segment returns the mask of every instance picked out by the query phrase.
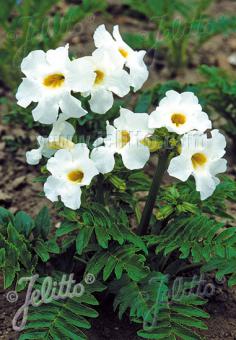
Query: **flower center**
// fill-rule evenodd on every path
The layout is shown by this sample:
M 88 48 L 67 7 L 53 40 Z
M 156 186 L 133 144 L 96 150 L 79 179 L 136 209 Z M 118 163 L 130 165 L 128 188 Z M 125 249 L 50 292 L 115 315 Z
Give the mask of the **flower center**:
M 105 73 L 104 72 L 100 70 L 97 70 L 95 71 L 96 75 L 95 82 L 93 82 L 97 85 L 101 84 L 103 81 L 105 77 Z
M 54 73 L 56 74 L 52 74 L 45 77 L 43 81 L 43 85 L 47 87 L 55 89 L 56 88 L 58 88 L 62 86 L 65 80 L 65 76 L 63 74 L 59 73 Z
M 191 159 L 194 169 L 196 169 L 200 167 L 204 166 L 207 161 L 207 156 L 206 158 L 205 154 L 201 153 L 195 153 L 191 158 Z
M 123 130 L 121 131 L 120 132 L 119 141 L 121 145 L 121 149 L 122 148 L 127 144 L 130 142 L 130 133 L 128 131 L 124 130 Z
M 125 49 L 121 48 L 119 48 L 119 51 L 121 55 L 125 58 L 129 57 L 128 56 L 128 53 Z
M 84 175 L 84 173 L 80 170 L 74 170 L 70 172 L 67 175 L 68 178 L 71 182 L 76 183 L 81 183 L 83 179 Z
M 173 115 L 172 113 L 171 119 L 172 123 L 176 125 L 178 128 L 180 124 L 181 125 L 185 124 L 186 120 L 186 116 L 181 113 L 174 113 Z

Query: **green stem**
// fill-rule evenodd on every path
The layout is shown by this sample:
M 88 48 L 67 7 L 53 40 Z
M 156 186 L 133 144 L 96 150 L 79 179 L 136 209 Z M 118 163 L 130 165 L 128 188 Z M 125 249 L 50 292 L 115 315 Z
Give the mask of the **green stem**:
M 168 158 L 169 154 L 167 151 L 163 151 L 165 152 L 160 153 L 158 162 L 151 186 L 146 203 L 144 208 L 139 226 L 137 231 L 139 235 L 145 235 L 147 232 L 149 225 L 152 213 L 155 203 L 157 195 L 159 191 L 162 178 L 168 166 Z
M 103 184 L 104 180 L 104 176 L 101 174 L 98 175 L 97 184 L 97 189 L 96 196 L 97 202 L 103 205 L 105 204 L 104 195 Z

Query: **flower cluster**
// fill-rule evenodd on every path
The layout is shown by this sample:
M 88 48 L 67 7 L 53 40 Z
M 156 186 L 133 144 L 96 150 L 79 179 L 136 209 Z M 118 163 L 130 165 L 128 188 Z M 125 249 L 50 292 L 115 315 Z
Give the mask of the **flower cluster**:
M 172 90 L 167 92 L 165 97 L 161 101 L 155 111 L 151 113 L 149 121 L 149 126 L 153 128 L 167 127 L 168 131 L 182 135 L 181 140 L 181 151 L 179 156 L 172 158 L 169 165 L 168 171 L 169 175 L 177 178 L 182 181 L 186 181 L 190 175 L 194 176 L 196 183 L 196 190 L 200 192 L 201 199 L 203 200 L 211 196 L 220 180 L 214 175 L 226 171 L 226 160 L 222 158 L 225 153 L 226 142 L 225 137 L 216 130 L 212 130 L 211 134 L 211 138 L 207 138 L 206 130 L 211 129 L 212 125 L 206 113 L 202 111 L 202 108 L 198 101 L 198 98 L 191 92 L 185 92 L 180 94 Z
M 92 112 L 99 114 L 105 114 L 113 105 L 113 94 L 122 97 L 128 94 L 132 88 L 134 92 L 141 88 L 148 76 L 148 71 L 144 61 L 145 51 L 135 51 L 125 43 L 120 35 L 118 26 L 114 27 L 112 36 L 102 24 L 96 30 L 94 34 L 94 40 L 96 48 L 92 55 L 70 60 L 69 55 L 69 45 L 45 52 L 40 50 L 31 52 L 22 62 L 21 69 L 25 76 L 17 92 L 16 97 L 20 106 L 26 108 L 33 102 L 38 103 L 32 112 L 34 120 L 44 124 L 52 124 L 52 130 L 47 138 L 37 136 L 39 148 L 27 152 L 26 157 L 29 164 L 38 164 L 42 157 L 48 158 L 46 168 L 51 173 L 44 186 L 45 195 L 52 201 L 57 201 L 59 197 L 66 206 L 72 209 L 79 209 L 81 202 L 81 187 L 89 185 L 94 177 L 100 173 L 105 174 L 111 172 L 115 165 L 115 155 L 119 154 L 123 161 L 124 166 L 130 170 L 142 168 L 150 158 L 149 146 L 145 141 L 161 128 L 165 127 L 168 131 L 181 135 L 181 154 L 171 159 L 168 171 L 170 175 L 184 181 L 192 174 L 196 181 L 196 189 L 200 192 L 202 200 L 209 197 L 213 192 L 220 180 L 214 175 L 226 171 L 226 161 L 222 158 L 226 144 L 225 139 L 217 130 L 213 130 L 209 139 L 206 134 L 206 130 L 211 129 L 212 125 L 207 114 L 203 112 L 196 96 L 190 92 L 178 93 L 174 91 L 168 91 L 153 113 L 136 113 L 124 108 L 120 108 L 120 116 L 114 120 L 113 126 L 107 121 L 105 138 L 98 138 L 94 143 L 91 152 L 85 143 L 73 143 L 73 137 L 76 132 L 72 124 L 66 121 L 71 118 L 80 118 L 88 113 L 82 106 L 79 95 L 87 98 Z
M 99 158 L 102 152 L 102 148 L 93 151 L 90 158 L 90 151 L 85 143 L 74 144 L 72 140 L 75 133 L 74 126 L 66 121 L 71 118 L 80 118 L 88 113 L 82 106 L 77 94 L 88 99 L 91 111 L 100 114 L 106 113 L 113 105 L 113 94 L 122 97 L 128 94 L 131 88 L 135 91 L 141 88 L 148 76 L 147 68 L 143 60 L 146 51 L 135 51 L 122 40 L 118 26 L 114 26 L 113 36 L 106 30 L 105 26 L 101 24 L 94 33 L 94 40 L 96 48 L 92 55 L 70 60 L 69 55 L 69 45 L 45 52 L 41 50 L 32 51 L 21 63 L 21 69 L 25 76 L 16 94 L 19 105 L 26 108 L 33 102 L 39 103 L 32 111 L 33 119 L 43 124 L 53 124 L 51 132 L 47 138 L 38 135 L 37 139 L 39 147 L 26 153 L 27 162 L 32 165 L 38 164 L 42 157 L 49 158 L 46 167 L 51 174 L 44 185 L 45 194 L 52 201 L 57 201 L 59 196 L 64 204 L 71 209 L 76 209 L 80 207 L 81 187 L 89 185 L 93 177 L 98 174 L 100 167 L 102 173 L 112 170 L 115 162 L 114 157 L 115 148 L 108 156 L 111 160 L 106 169 L 102 163 L 99 167 Z M 142 167 L 149 158 L 149 149 L 143 146 L 143 161 L 137 163 L 135 167 Z M 128 138 L 129 132 L 121 132 L 121 148 L 129 142 Z M 127 164 L 134 168 L 132 161 L 127 160 Z M 124 152 L 124 158 L 128 159 Z M 143 119 L 147 119 L 147 114 Z M 135 149 L 133 153 L 135 158 Z
M 181 152 L 179 156 L 173 158 L 170 162 L 168 173 L 172 176 L 184 181 L 188 179 L 190 175 L 194 176 L 196 183 L 196 190 L 200 192 L 201 198 L 203 200 L 209 197 L 214 191 L 220 180 L 214 175 L 226 171 L 226 160 L 222 158 L 225 153 L 226 142 L 225 137 L 216 130 L 212 130 L 211 134 L 211 138 L 207 138 L 206 130 L 211 129 L 212 125 L 207 114 L 203 112 L 196 96 L 190 92 L 185 92 L 180 94 L 172 90 L 167 92 L 165 97 L 161 100 L 156 110 L 149 115 L 145 113 L 134 113 L 125 109 L 120 109 L 120 117 L 114 120 L 114 127 L 107 122 L 107 137 L 102 140 L 101 138 L 95 142 L 96 147 L 92 152 L 91 156 L 100 172 L 105 173 L 111 171 L 114 166 L 114 153 L 121 154 L 124 165 L 129 169 L 135 169 L 143 167 L 149 158 L 150 155 L 148 147 L 144 145 L 144 139 L 152 135 L 155 130 L 164 127 L 170 132 L 174 132 L 181 136 Z M 96 145 L 104 142 L 104 146 L 98 146 Z
M 77 118 L 84 116 L 87 112 L 82 106 L 80 100 L 73 96 L 72 93 L 79 93 L 85 97 L 90 96 L 89 102 L 91 110 L 96 113 L 103 114 L 107 112 L 113 105 L 113 94 L 122 97 L 128 94 L 132 86 L 135 92 L 141 88 L 148 76 L 147 68 L 143 61 L 145 51 L 134 52 L 122 39 L 120 35 L 118 26 L 114 27 L 113 38 L 106 30 L 104 25 L 100 25 L 94 33 L 94 39 L 97 49 L 89 56 L 70 60 L 68 53 L 69 45 L 45 52 L 41 50 L 32 51 L 22 62 L 21 69 L 26 76 L 19 87 L 16 96 L 19 105 L 25 108 L 32 102 L 37 102 L 38 104 L 32 112 L 34 120 L 44 124 L 53 124 L 57 119 L 60 109 L 63 116 L 67 119 L 72 117 Z

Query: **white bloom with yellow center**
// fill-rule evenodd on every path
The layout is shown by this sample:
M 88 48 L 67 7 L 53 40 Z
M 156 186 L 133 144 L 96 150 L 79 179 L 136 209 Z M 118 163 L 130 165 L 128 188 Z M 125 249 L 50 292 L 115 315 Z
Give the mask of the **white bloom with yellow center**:
M 114 59 L 116 59 L 122 66 L 125 65 L 130 71 L 130 75 L 133 87 L 135 92 L 141 88 L 148 77 L 148 71 L 143 59 L 146 53 L 144 50 L 138 51 L 133 50 L 130 46 L 125 43 L 122 38 L 119 31 L 119 27 L 116 25 L 113 29 L 113 36 L 106 30 L 105 25 L 101 25 L 95 30 L 94 36 L 95 46 L 98 48 L 107 48 L 111 53 Z
M 181 140 L 182 147 L 181 148 L 181 154 L 171 160 L 168 170 L 169 175 L 177 178 L 182 181 L 186 181 L 190 175 L 194 176 L 196 183 L 196 190 L 200 192 L 201 199 L 203 200 L 211 196 L 220 181 L 215 175 L 226 171 L 226 167 L 227 161 L 222 158 L 225 153 L 226 141 L 224 136 L 217 130 L 211 130 L 211 138 L 207 138 L 207 135 L 196 131 L 188 132 L 190 133 L 184 135 Z
M 26 160 L 28 164 L 33 165 L 37 165 L 43 156 L 49 158 L 54 155 L 57 150 L 62 149 L 70 149 L 74 147 L 74 143 L 72 141 L 75 131 L 74 127 L 69 123 L 62 119 L 62 116 L 57 122 L 53 124 L 52 130 L 47 138 L 40 136 L 37 137 L 37 141 L 39 145 L 39 149 L 33 149 L 30 151 L 26 152 Z
M 73 149 L 69 150 L 62 149 L 57 151 L 54 156 L 48 160 L 47 167 L 51 174 L 44 185 L 44 191 L 47 198 L 53 202 L 58 201 L 58 195 L 65 206 L 74 210 L 79 208 L 81 204 L 81 187 L 90 184 L 94 176 L 98 175 L 98 171 L 93 161 L 89 157 L 89 150 L 86 144 L 80 143 L 75 145 Z
M 52 124 L 57 120 L 59 109 L 68 117 L 73 117 L 78 118 L 88 113 L 82 107 L 80 101 L 71 95 L 71 91 L 82 92 L 90 90 L 94 81 L 94 73 L 90 64 L 84 58 L 78 59 L 76 63 L 71 62 L 68 55 L 69 44 L 64 47 L 60 47 L 56 49 L 45 52 L 41 50 L 32 51 L 23 60 L 21 64 L 21 69 L 25 76 L 17 91 L 16 96 L 19 105 L 25 108 L 29 106 L 31 102 L 38 102 L 38 104 L 32 112 L 34 120 L 46 124 Z
M 153 133 L 153 129 L 148 128 L 148 114 L 144 113 L 134 113 L 127 109 L 121 108 L 120 111 L 120 117 L 114 120 L 114 127 L 107 122 L 107 126 L 106 130 L 107 134 L 107 138 L 99 138 L 95 143 L 96 148 L 92 149 L 91 158 L 95 163 L 98 169 L 102 173 L 111 172 L 115 164 L 114 154 L 117 153 L 121 155 L 125 167 L 131 170 L 142 168 L 148 160 L 150 156 L 149 148 L 142 143 L 144 139 Z M 104 146 L 100 146 L 97 145 L 104 143 Z
M 83 95 L 86 96 L 91 95 L 91 99 L 89 100 L 90 106 L 92 111 L 96 113 L 103 114 L 107 112 L 112 106 L 114 101 L 113 97 L 113 93 L 120 97 L 122 97 L 129 93 L 130 89 L 130 78 L 127 72 L 120 67 L 121 66 L 112 59 L 110 53 L 104 49 L 98 49 L 93 52 L 92 56 L 84 57 L 84 58 L 91 66 L 95 75 L 93 85 L 91 91 L 84 92 Z
M 191 92 L 187 92 L 179 93 L 173 90 L 171 90 L 166 92 L 166 96 L 160 101 L 159 105 L 154 112 L 150 113 L 149 124 L 149 128 L 157 128 L 166 127 L 170 132 L 174 132 L 178 134 L 183 134 L 193 130 L 197 130 L 204 133 L 207 129 L 211 129 L 212 125 L 206 113 L 202 111 L 202 108 L 198 101 L 198 98 Z

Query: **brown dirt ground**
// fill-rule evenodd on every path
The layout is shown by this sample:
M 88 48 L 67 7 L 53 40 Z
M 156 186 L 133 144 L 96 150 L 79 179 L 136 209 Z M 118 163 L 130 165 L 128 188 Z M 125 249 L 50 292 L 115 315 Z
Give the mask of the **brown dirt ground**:
M 33 183 L 32 179 L 39 175 L 39 167 L 28 166 L 25 162 L 25 152 L 35 140 L 35 130 L 28 131 L 19 126 L 5 126 L 0 123 L 0 205 L 8 208 L 13 212 L 24 210 L 34 216 L 44 204 L 52 208 L 52 204 L 44 198 L 38 196 L 42 188 L 41 183 Z M 94 15 L 76 26 L 74 30 L 65 37 L 65 42 L 70 42 L 73 52 L 83 56 L 93 51 L 92 36 L 94 28 L 105 21 L 109 29 L 115 24 L 120 24 L 122 32 L 146 32 L 152 28 L 151 24 L 130 16 L 123 8 L 120 1 L 110 0 L 109 14 L 105 18 L 98 15 Z M 206 308 L 211 315 L 211 319 L 207 322 L 209 330 L 201 333 L 208 339 L 226 339 L 231 340 L 236 339 L 236 289 L 230 290 L 224 285 L 218 287 L 214 296 L 208 304 Z M 228 62 L 229 55 L 236 51 L 236 34 L 229 37 L 217 36 L 201 48 L 192 65 L 179 75 L 175 76 L 178 81 L 191 83 L 198 81 L 199 77 L 195 68 L 198 64 L 204 63 L 209 65 L 220 66 L 235 74 L 235 70 Z M 127 319 L 119 321 L 112 311 L 112 301 L 103 305 L 99 319 L 93 322 L 93 328 L 88 333 L 89 339 L 94 340 L 110 339 L 115 340 L 137 340 L 136 327 L 130 324 Z M 23 296 L 18 304 L 9 304 L 6 300 L 6 292 L 0 290 L 0 339 L 8 340 L 17 338 L 17 334 L 11 331 L 11 320 L 18 306 L 22 304 Z M 147 88 L 157 81 L 164 81 L 170 78 L 170 73 L 164 61 L 157 71 L 158 59 L 151 63 L 149 55 L 147 60 L 151 66 L 150 78 L 145 86 Z M 215 16 L 236 12 L 236 1 L 221 0 L 214 2 L 210 10 Z M 62 1 L 56 10 L 64 11 L 66 3 Z

